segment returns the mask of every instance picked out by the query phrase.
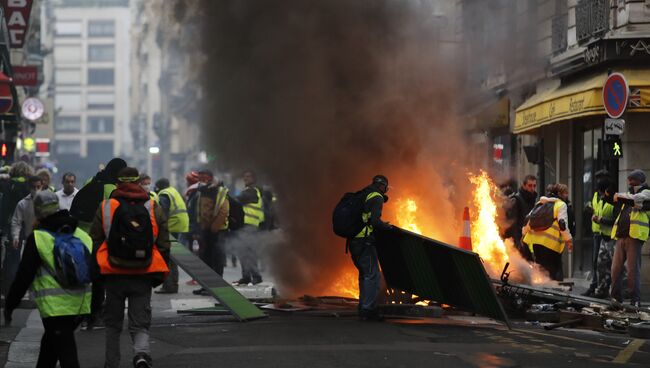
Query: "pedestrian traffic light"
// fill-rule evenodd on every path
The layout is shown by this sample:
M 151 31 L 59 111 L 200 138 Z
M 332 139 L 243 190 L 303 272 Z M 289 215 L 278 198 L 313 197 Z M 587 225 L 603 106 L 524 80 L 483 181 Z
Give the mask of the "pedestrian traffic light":
M 8 163 L 13 161 L 15 146 L 15 142 L 0 141 L 0 158 L 4 163 Z
M 619 159 L 623 157 L 622 150 L 623 149 L 621 139 L 619 138 L 610 138 L 603 141 L 603 160 L 612 160 Z

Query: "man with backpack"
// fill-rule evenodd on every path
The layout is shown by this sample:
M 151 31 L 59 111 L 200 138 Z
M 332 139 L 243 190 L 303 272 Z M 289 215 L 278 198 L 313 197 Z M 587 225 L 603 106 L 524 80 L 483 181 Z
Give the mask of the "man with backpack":
M 550 186 L 549 196 L 542 196 L 527 217 L 527 222 L 522 231 L 523 235 L 523 243 L 527 245 L 533 257 L 534 261 L 547 271 L 552 280 L 563 281 L 562 254 L 566 245 L 572 252 L 572 237 L 568 225 L 569 221 L 566 202 L 562 199 L 568 197 L 568 187 L 563 184 L 554 184 Z
M 30 285 L 34 291 L 35 301 L 43 322 L 45 332 L 42 338 L 38 360 L 36 367 L 56 367 L 58 361 L 62 368 L 79 367 L 74 331 L 81 321 L 82 316 L 90 313 L 90 286 L 89 265 L 92 242 L 89 236 L 77 226 L 77 220 L 71 217 L 67 210 L 59 210 L 58 198 L 55 193 L 47 190 L 38 193 L 34 200 L 34 210 L 38 223 L 33 232 L 28 237 L 17 274 L 7 297 L 5 313 L 5 321 L 10 322 L 13 311 L 18 305 Z
M 380 275 L 378 258 L 375 246 L 377 231 L 390 229 L 391 225 L 381 220 L 383 204 L 388 200 L 386 193 L 389 189 L 387 177 L 380 175 L 375 175 L 371 184 L 359 192 L 346 194 L 333 213 L 334 230 L 336 234 L 347 238 L 347 243 L 353 262 L 359 273 L 359 302 L 358 309 L 360 321 L 381 321 L 382 317 L 377 313 L 376 306 L 380 288 Z
M 180 244 L 182 241 L 182 237 L 188 233 L 189 229 L 189 219 L 186 206 L 183 197 L 175 188 L 170 186 L 169 180 L 165 178 L 161 178 L 155 184 L 157 194 L 156 198 L 168 220 L 168 231 Z M 170 259 L 169 263 L 170 273 L 169 277 L 167 277 L 160 290 L 155 293 L 164 294 L 173 294 L 178 292 L 178 279 L 179 275 L 178 266 Z M 146 186 L 144 189 L 147 190 Z
M 514 193 L 509 196 L 509 202 L 507 207 L 506 218 L 513 223 L 505 232 L 504 236 L 507 238 L 512 237 L 515 245 L 523 257 L 528 260 L 531 260 L 531 255 L 527 247 L 522 244 L 522 229 L 525 225 L 526 221 L 526 217 L 535 205 L 537 197 L 536 186 L 537 188 L 537 178 L 532 175 L 526 175 L 520 188 Z
M 80 189 L 73 200 L 70 209 L 70 214 L 78 220 L 80 228 L 87 232 L 90 232 L 92 222 L 99 206 L 102 201 L 109 198 L 116 187 L 118 172 L 127 166 L 126 162 L 120 158 L 113 158 L 108 162 L 103 170 L 101 170 Z M 105 297 L 105 291 L 102 280 L 96 279 L 92 284 L 91 316 L 82 324 L 82 328 L 93 329 L 100 329 L 104 327 L 101 315 Z
M 152 288 L 161 284 L 169 273 L 167 263 L 170 245 L 166 218 L 160 206 L 150 199 L 149 193 L 138 184 L 139 174 L 136 168 L 127 167 L 119 171 L 116 191 L 111 194 L 111 198 L 102 202 L 95 216 L 91 230 L 91 237 L 93 241 L 93 255 L 96 262 L 96 270 L 104 281 L 106 290 L 106 298 L 104 314 L 104 322 L 106 326 L 106 354 L 105 367 L 120 367 L 120 337 L 124 315 L 125 302 L 128 298 L 129 329 L 135 354 L 133 360 L 134 366 L 140 368 L 150 367 L 152 363 L 149 342 L 149 329 L 151 321 L 151 298 Z

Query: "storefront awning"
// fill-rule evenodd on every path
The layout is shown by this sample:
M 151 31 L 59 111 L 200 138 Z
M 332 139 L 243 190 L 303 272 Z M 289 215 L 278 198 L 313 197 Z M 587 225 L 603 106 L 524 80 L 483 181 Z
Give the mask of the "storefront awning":
M 513 129 L 513 133 L 523 133 L 555 122 L 594 115 L 605 115 L 602 98 L 602 87 L 608 74 L 604 72 L 596 75 L 569 83 L 560 87 L 539 93 L 531 97 L 517 109 Z M 630 102 L 626 111 L 633 112 L 650 112 L 650 70 L 621 70 L 630 85 Z

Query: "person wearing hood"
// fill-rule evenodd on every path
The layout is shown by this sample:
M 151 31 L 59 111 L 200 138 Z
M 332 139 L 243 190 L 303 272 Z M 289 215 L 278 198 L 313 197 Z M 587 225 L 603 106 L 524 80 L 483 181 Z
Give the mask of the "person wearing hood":
M 613 197 L 614 202 L 621 204 L 621 209 L 612 228 L 612 236 L 616 241 L 611 272 L 611 288 L 610 295 L 616 302 L 622 302 L 622 277 L 623 269 L 627 269 L 627 287 L 631 297 L 631 306 L 640 307 L 640 284 L 641 250 L 643 245 L 648 238 L 650 227 L 650 187 L 646 182 L 646 174 L 641 170 L 634 170 L 628 176 L 629 191 L 625 193 L 616 193 Z
M 375 232 L 390 229 L 391 225 L 381 220 L 383 205 L 389 198 L 385 195 L 389 189 L 387 177 L 380 175 L 375 175 L 372 180 L 371 184 L 362 191 L 366 195 L 362 216 L 362 220 L 365 225 L 362 229 L 354 238 L 348 239 L 347 243 L 353 262 L 359 273 L 359 303 L 358 307 L 359 319 L 363 321 L 381 321 L 382 319 L 377 310 L 377 300 L 379 296 L 381 275 L 379 268 L 378 256 L 375 246 L 376 239 Z
M 523 237 L 522 242 L 526 244 L 533 257 L 534 261 L 547 271 L 551 279 L 559 281 L 563 281 L 562 256 L 565 246 L 572 252 L 573 242 L 571 233 L 568 226 L 569 221 L 568 208 L 565 201 L 568 197 L 568 187 L 563 184 L 551 184 L 548 191 L 548 196 L 542 196 L 535 206 L 552 203 L 552 225 L 545 229 L 533 229 L 530 224 L 530 219 L 526 224 L 522 230 Z
M 68 210 L 59 210 L 58 197 L 51 191 L 45 190 L 38 193 L 34 199 L 34 208 L 37 224 L 33 232 L 28 236 L 18 271 L 7 297 L 4 314 L 6 323 L 10 323 L 13 311 L 19 304 L 30 285 L 34 292 L 36 304 L 45 330 L 41 342 L 40 350 L 36 367 L 56 367 L 58 362 L 62 368 L 79 367 L 74 331 L 81 321 L 81 317 L 90 313 L 90 292 L 89 287 L 85 289 L 64 289 L 49 272 L 55 268 L 54 249 L 55 239 L 53 234 L 62 233 L 72 234 L 84 244 L 90 253 L 92 246 L 91 238 L 82 230 L 77 227 L 77 221 L 69 215 Z
M 514 193 L 509 196 L 509 204 L 506 212 L 506 216 L 508 220 L 512 221 L 512 225 L 505 231 L 505 237 L 512 237 L 515 245 L 524 258 L 530 260 L 531 256 L 530 252 L 527 247 L 522 244 L 522 229 L 525 225 L 527 216 L 534 206 L 537 198 L 537 178 L 533 175 L 526 175 L 519 189 Z
M 149 330 L 151 322 L 151 300 L 152 288 L 162 284 L 169 273 L 168 263 L 170 248 L 167 220 L 160 205 L 149 197 L 149 193 L 138 184 L 139 174 L 137 168 L 127 167 L 119 171 L 117 185 L 110 198 L 101 202 L 96 214 L 90 232 L 93 244 L 94 273 L 105 283 L 106 299 L 104 310 L 104 323 L 106 327 L 106 336 L 105 367 L 110 368 L 119 367 L 121 358 L 120 347 L 120 336 L 123 324 L 125 304 L 128 299 L 128 326 L 134 350 L 133 365 L 139 368 L 146 368 L 152 365 L 149 336 Z M 120 247 L 126 239 L 132 239 L 142 232 L 133 228 L 142 229 L 150 233 L 151 239 L 145 232 L 145 238 L 153 240 L 152 248 L 140 250 L 145 254 L 150 254 L 150 258 L 140 259 L 137 252 L 132 258 L 124 258 L 122 252 L 127 252 L 134 245 L 127 244 L 128 248 Z M 144 217 L 151 223 L 136 222 L 145 209 L 150 215 Z M 125 211 L 120 211 L 120 206 L 129 206 Z M 124 226 L 125 220 L 130 225 Z
M 70 208 L 70 214 L 78 220 L 80 228 L 87 232 L 90 232 L 93 219 L 97 211 L 101 201 L 110 198 L 112 192 L 116 189 L 116 185 L 118 178 L 118 172 L 127 166 L 126 162 L 120 158 L 114 158 L 109 161 L 104 169 L 99 171 L 93 178 L 82 187 L 74 198 Z M 102 280 L 96 280 L 92 285 L 92 301 L 91 306 L 92 312 L 90 317 L 82 324 L 82 328 L 90 329 L 97 328 L 103 328 L 101 316 L 105 296 L 105 292 Z

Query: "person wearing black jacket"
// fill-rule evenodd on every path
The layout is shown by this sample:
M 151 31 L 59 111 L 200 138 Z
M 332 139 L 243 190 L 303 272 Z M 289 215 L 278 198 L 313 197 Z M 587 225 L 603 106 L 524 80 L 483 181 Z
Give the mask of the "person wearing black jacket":
M 84 316 L 81 311 L 83 307 L 79 307 L 80 314 L 74 315 L 56 315 L 52 317 L 43 317 L 44 333 L 41 343 L 40 351 L 36 367 L 55 367 L 59 361 L 61 368 L 79 367 L 76 344 L 74 336 L 74 332 Z M 36 245 L 34 233 L 32 232 L 27 239 L 18 271 L 7 296 L 6 307 L 4 313 L 6 323 L 10 323 L 13 310 L 18 306 L 22 298 L 36 277 L 38 270 L 45 266 Z M 38 220 L 35 230 L 44 230 L 54 233 L 60 232 L 69 233 L 74 233 L 77 226 L 77 220 L 71 217 L 66 209 L 58 211 L 58 199 L 54 193 L 47 191 L 39 193 L 35 201 L 35 210 Z M 50 196 L 44 200 L 56 203 L 55 207 L 45 205 L 43 210 L 39 209 L 39 199 L 46 196 Z M 85 308 L 89 311 L 89 305 Z M 89 304 L 89 300 L 85 302 Z
M 532 256 L 527 246 L 522 244 L 522 229 L 526 224 L 526 217 L 535 205 L 537 197 L 536 186 L 537 188 L 537 178 L 532 175 L 527 175 L 521 185 L 517 192 L 509 196 L 510 201 L 507 212 L 507 218 L 514 223 L 505 231 L 505 238 L 512 237 L 517 248 L 523 257 L 528 260 L 532 260 Z
M 391 225 L 381 220 L 383 204 L 389 200 L 385 193 L 389 190 L 388 179 L 382 175 L 376 175 L 369 186 L 363 191 L 366 196 L 362 217 L 365 226 L 354 238 L 348 239 L 348 246 L 353 262 L 359 273 L 359 303 L 358 307 L 359 317 L 362 321 L 378 321 L 383 320 L 376 309 L 377 300 L 380 289 L 380 273 L 377 252 L 375 247 L 376 237 L 376 231 L 389 230 Z

